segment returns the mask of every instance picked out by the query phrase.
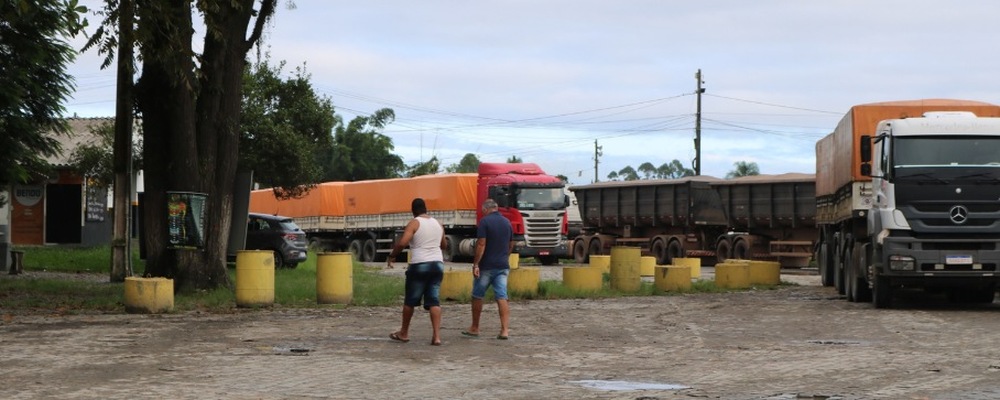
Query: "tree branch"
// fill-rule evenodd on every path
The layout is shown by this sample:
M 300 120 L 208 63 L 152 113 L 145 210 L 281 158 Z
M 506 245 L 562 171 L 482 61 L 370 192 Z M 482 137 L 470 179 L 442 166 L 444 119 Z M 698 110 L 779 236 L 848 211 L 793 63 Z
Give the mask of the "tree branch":
M 245 43 L 246 45 L 246 51 L 253 47 L 261 37 L 263 29 L 268 20 L 274 15 L 277 0 L 261 0 L 261 9 L 257 16 L 252 33 Z

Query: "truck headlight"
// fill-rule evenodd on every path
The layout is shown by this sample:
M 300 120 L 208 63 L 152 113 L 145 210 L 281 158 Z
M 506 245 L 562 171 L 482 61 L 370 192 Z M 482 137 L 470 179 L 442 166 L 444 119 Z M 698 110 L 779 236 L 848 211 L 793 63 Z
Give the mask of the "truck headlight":
M 915 268 L 915 259 L 909 256 L 891 255 L 889 258 L 889 266 L 890 270 L 898 270 L 913 271 Z

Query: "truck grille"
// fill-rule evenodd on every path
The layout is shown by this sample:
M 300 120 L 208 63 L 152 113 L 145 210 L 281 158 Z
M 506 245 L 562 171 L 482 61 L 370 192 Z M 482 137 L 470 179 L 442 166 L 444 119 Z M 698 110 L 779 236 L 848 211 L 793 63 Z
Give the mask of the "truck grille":
M 550 211 L 534 210 L 520 212 L 525 225 L 525 241 L 527 246 L 532 247 L 554 247 L 559 245 L 562 239 L 561 235 L 563 218 L 565 211 Z

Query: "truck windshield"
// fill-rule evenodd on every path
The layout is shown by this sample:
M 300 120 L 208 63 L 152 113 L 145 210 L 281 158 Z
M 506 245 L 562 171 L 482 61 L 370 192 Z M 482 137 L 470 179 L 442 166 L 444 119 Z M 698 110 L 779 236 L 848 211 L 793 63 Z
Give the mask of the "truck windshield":
M 987 167 L 1000 168 L 1000 137 L 980 136 L 922 136 L 918 137 L 895 137 L 894 142 L 893 163 L 896 169 L 936 167 Z
M 556 188 L 518 188 L 515 193 L 517 208 L 526 210 L 535 209 L 561 209 L 564 205 L 564 195 L 562 187 Z

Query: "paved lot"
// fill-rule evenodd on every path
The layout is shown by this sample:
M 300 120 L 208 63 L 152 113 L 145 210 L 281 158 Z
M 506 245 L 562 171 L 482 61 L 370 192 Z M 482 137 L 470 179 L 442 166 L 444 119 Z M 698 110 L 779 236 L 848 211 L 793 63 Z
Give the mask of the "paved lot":
M 600 300 L 515 301 L 510 341 L 460 336 L 469 321 L 468 305 L 444 305 L 443 347 L 429 346 L 429 324 L 423 311 L 416 316 L 409 344 L 390 341 L 387 335 L 399 326 L 399 311 L 397 307 L 247 310 L 222 315 L 193 312 L 165 315 L 6 316 L 0 324 L 0 399 L 105 399 L 109 398 L 216 399 L 541 399 L 997 399 L 1000 391 L 1000 304 L 981 306 L 953 305 L 938 299 L 902 298 L 900 309 L 874 310 L 870 305 L 847 303 L 830 288 L 819 287 L 815 275 L 784 275 L 784 281 L 801 280 L 799 286 L 731 293 L 637 297 Z M 486 334 L 498 330 L 494 306 L 484 311 L 483 329 Z

